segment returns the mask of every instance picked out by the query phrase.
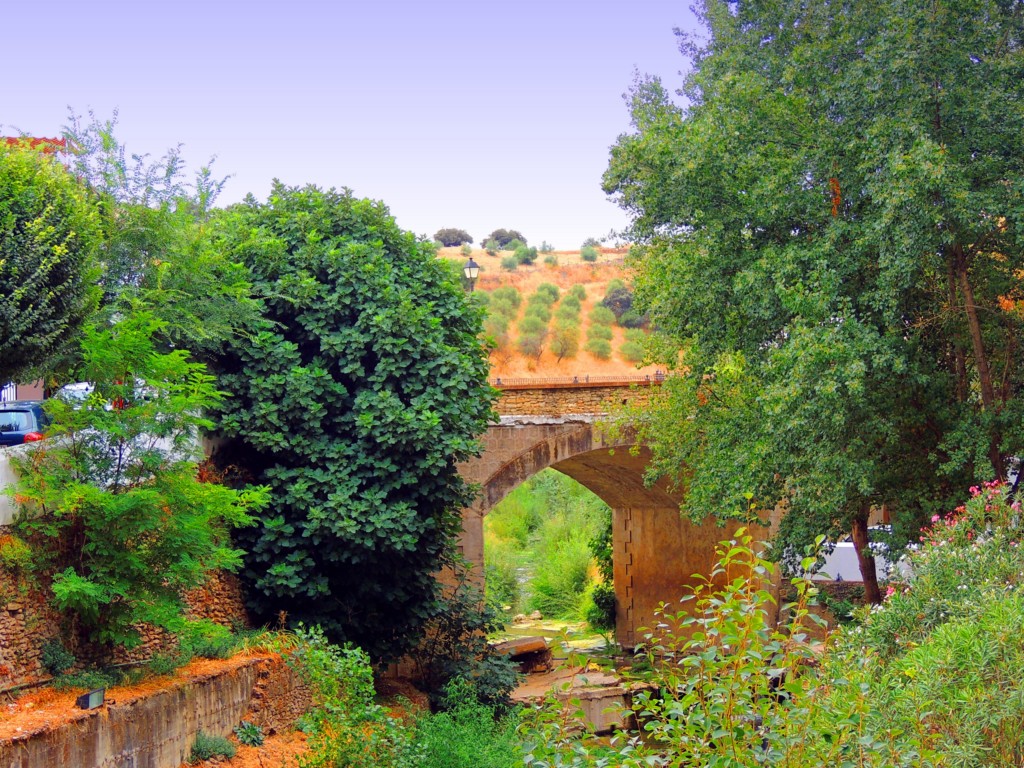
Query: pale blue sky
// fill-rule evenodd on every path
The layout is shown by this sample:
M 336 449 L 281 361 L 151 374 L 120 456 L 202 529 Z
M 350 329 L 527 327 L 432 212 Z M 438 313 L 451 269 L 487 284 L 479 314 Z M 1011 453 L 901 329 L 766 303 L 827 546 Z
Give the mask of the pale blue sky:
M 545 239 L 559 248 L 575 248 L 588 236 L 601 237 L 627 222 L 599 188 L 610 146 L 630 125 L 622 95 L 638 72 L 660 75 L 670 89 L 678 87 L 684 62 L 672 28 L 694 28 L 687 3 L 662 0 L 430 1 L 424 0 L 251 2 L 119 0 L 35 3 L 0 0 L 0 54 L 6 75 L 0 81 L 0 132 L 50 136 L 60 133 L 70 106 L 82 114 L 91 108 L 103 119 L 120 109 L 119 135 L 130 151 L 158 154 L 180 142 L 191 168 L 217 154 L 216 171 L 233 175 L 220 202 L 230 204 L 250 192 L 264 200 L 274 176 L 287 183 L 351 187 L 357 194 L 385 201 L 402 227 L 427 235 L 444 226 L 462 227 L 478 239 L 497 227 L 519 228 L 535 245 Z

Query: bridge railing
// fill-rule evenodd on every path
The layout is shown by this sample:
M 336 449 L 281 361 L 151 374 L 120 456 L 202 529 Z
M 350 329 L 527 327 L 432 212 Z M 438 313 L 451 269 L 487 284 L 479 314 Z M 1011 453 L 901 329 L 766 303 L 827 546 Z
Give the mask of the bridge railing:
M 663 383 L 667 375 L 660 370 L 652 374 L 616 376 L 596 375 L 582 375 L 558 377 L 491 377 L 490 384 L 500 389 L 536 389 L 559 388 L 588 387 L 626 387 L 635 385 L 644 386 Z

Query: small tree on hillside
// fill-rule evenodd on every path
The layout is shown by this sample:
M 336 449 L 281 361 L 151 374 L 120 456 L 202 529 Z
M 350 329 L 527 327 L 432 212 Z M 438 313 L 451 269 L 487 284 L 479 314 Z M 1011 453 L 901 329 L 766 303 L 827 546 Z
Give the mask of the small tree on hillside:
M 230 393 L 218 412 L 220 430 L 230 441 L 223 455 L 272 487 L 273 496 L 258 528 L 242 532 L 251 607 L 260 619 L 271 620 L 284 610 L 291 620 L 323 625 L 334 639 L 354 642 L 378 658 L 404 653 L 435 610 L 438 586 L 434 577 L 461 523 L 460 511 L 473 497 L 456 465 L 476 453 L 475 436 L 487 429 L 491 400 L 487 363 L 479 339 L 483 309 L 468 301 L 430 245 L 399 229 L 385 206 L 343 192 L 275 185 L 268 203 L 249 202 L 231 210 L 218 225 L 219 244 L 248 266 L 267 322 L 233 343 L 218 362 L 220 388 Z
M 484 239 L 485 243 L 493 240 L 500 249 L 505 249 L 511 243 L 517 240 L 524 245 L 528 243 L 527 239 L 519 232 L 515 230 L 500 229 L 496 229 Z
M 465 244 L 471 244 L 475 241 L 465 230 L 454 228 L 441 228 L 434 235 L 434 240 L 440 242 L 443 246 L 450 247 L 459 246 Z

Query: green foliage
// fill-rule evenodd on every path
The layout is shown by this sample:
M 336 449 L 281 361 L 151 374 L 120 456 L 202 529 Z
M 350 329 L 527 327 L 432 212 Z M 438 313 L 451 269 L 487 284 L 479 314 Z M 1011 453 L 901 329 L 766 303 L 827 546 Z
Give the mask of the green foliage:
M 576 356 L 579 350 L 580 331 L 578 325 L 570 321 L 560 320 L 555 323 L 550 336 L 549 348 L 559 362 L 564 358 L 571 358 Z
M 475 241 L 465 230 L 454 228 L 441 228 L 434 234 L 433 239 L 439 242 L 446 247 L 450 247 L 459 246 L 465 244 L 471 244 Z
M 520 245 L 514 249 L 514 257 L 519 264 L 529 265 L 535 263 L 537 256 L 537 249 L 533 247 L 529 247 L 524 245 Z
M 548 334 L 548 322 L 550 315 L 544 318 L 543 313 L 548 313 L 544 305 L 535 303 L 529 306 L 525 315 L 518 325 L 518 334 L 517 345 L 522 354 L 539 358 L 543 351 Z
M 620 345 L 619 352 L 622 358 L 628 362 L 637 363 L 641 362 L 644 357 L 644 349 L 642 345 L 631 341 L 625 341 Z
M 579 320 L 581 308 L 580 303 L 571 297 L 566 297 L 559 305 L 555 312 L 555 316 L 560 320 L 569 324 L 579 324 Z
M 582 242 L 581 249 L 589 248 L 596 249 L 600 248 L 602 244 L 602 241 L 596 238 L 592 237 L 588 237 Z
M 539 247 L 539 252 L 543 254 L 550 254 L 555 250 L 553 246 L 546 241 L 542 241 L 541 245 Z
M 607 290 L 605 295 L 601 302 L 601 305 L 611 310 L 617 319 L 621 318 L 623 314 L 631 310 L 633 302 L 633 292 L 629 289 L 625 287 L 619 287 Z
M 515 271 L 520 263 L 515 256 L 507 256 L 502 258 L 500 264 L 502 270 L 509 271 Z
M 235 756 L 237 749 L 226 737 L 208 734 L 198 730 L 192 746 L 189 759 L 190 763 L 195 764 L 216 757 L 225 757 L 229 759 Z
M 601 305 L 594 306 L 589 314 L 590 322 L 595 325 L 612 326 L 616 319 L 614 313 L 609 309 Z
M 86 197 L 85 189 L 57 160 L 26 148 L 14 148 L 4 145 L 0 147 L 0 283 L 5 287 L 0 298 L 0 381 L 17 381 L 36 371 L 46 370 L 51 359 L 60 353 L 75 336 L 100 297 L 95 289 L 96 255 L 100 237 L 97 213 Z
M 75 664 L 77 659 L 64 645 L 59 639 L 52 639 L 42 646 L 40 658 L 40 663 L 49 674 L 55 677 L 63 674 L 72 668 Z
M 580 252 L 581 259 L 585 262 L 596 262 L 598 259 L 600 254 L 597 248 L 590 246 L 584 246 Z
M 604 325 L 592 324 L 588 330 L 588 338 L 594 340 L 601 340 L 610 342 L 613 337 L 613 331 L 610 326 Z
M 465 243 L 460 250 L 462 255 L 467 258 L 471 256 L 473 252 L 473 250 L 471 246 Z M 483 267 L 480 268 L 483 269 Z
M 559 262 L 556 256 L 552 255 L 546 255 L 543 261 L 544 264 L 552 267 L 557 266 Z
M 425 752 L 421 768 L 516 768 L 522 764 L 522 752 L 516 732 L 519 717 L 514 713 L 503 714 L 494 707 L 479 702 L 472 687 L 458 679 L 448 686 L 445 697 L 450 706 L 447 711 L 432 715 L 423 714 L 416 721 L 416 738 Z
M 515 286 L 502 286 L 492 291 L 492 297 L 496 300 L 506 300 L 516 311 L 521 306 L 522 298 L 520 291 Z
M 258 747 L 263 745 L 265 739 L 262 728 L 257 724 L 243 720 L 240 724 L 234 727 L 233 731 L 240 744 L 252 747 Z
M 535 318 L 541 321 L 545 324 L 550 323 L 551 315 L 550 305 L 542 301 L 530 301 L 527 306 L 524 313 L 524 318 Z
M 642 314 L 634 310 L 630 309 L 622 313 L 618 319 L 619 325 L 625 328 L 634 329 L 646 328 L 649 324 L 650 320 L 646 314 Z
M 214 241 L 249 268 L 255 292 L 263 307 L 263 321 L 235 340 L 217 362 L 219 387 L 229 394 L 216 413 L 219 431 L 229 440 L 219 455 L 272 488 L 272 499 L 257 529 L 241 531 L 238 542 L 245 547 L 250 606 L 261 620 L 273 620 L 284 610 L 293 621 L 319 622 L 331 637 L 357 642 L 377 659 L 406 651 L 432 613 L 438 587 L 434 578 L 461 523 L 460 511 L 473 497 L 456 466 L 479 450 L 474 437 L 486 430 L 493 394 L 487 383 L 488 366 L 479 340 L 482 312 L 453 281 L 428 244 L 399 229 L 384 206 L 343 192 L 275 186 L 267 204 L 248 201 L 220 219 Z
M 567 296 L 575 299 L 579 302 L 586 300 L 586 288 L 581 284 L 574 284 L 569 290 Z
M 514 241 L 519 241 L 519 244 L 525 245 L 528 241 L 522 234 L 515 230 L 497 229 L 485 238 L 485 242 L 493 241 L 497 245 L 499 249 L 508 249 L 510 245 Z
M 30 571 L 33 560 L 32 550 L 28 543 L 16 536 L 3 534 L 0 538 L 0 566 L 16 577 L 20 577 Z
M 529 298 L 533 301 L 535 296 L 537 300 L 543 301 L 550 306 L 559 300 L 560 296 L 560 292 L 557 286 L 551 283 L 545 282 L 537 286 L 535 293 Z
M 487 604 L 497 613 L 514 613 L 519 609 L 521 601 L 521 590 L 519 580 L 519 569 L 521 561 L 520 552 L 525 543 L 517 546 L 517 542 L 491 535 L 488 539 L 485 561 L 485 588 Z
M 584 617 L 592 628 L 602 631 L 610 631 L 615 629 L 616 611 L 616 597 L 613 585 L 607 582 L 595 583 L 587 594 L 590 602 L 585 602 Z
M 606 360 L 611 358 L 611 345 L 607 340 L 595 337 L 588 340 L 584 348 L 588 352 L 598 358 Z
M 106 671 L 94 669 L 88 669 L 75 673 L 66 673 L 55 677 L 50 686 L 55 690 L 61 692 L 75 690 L 93 690 L 99 688 L 114 688 L 123 681 L 123 675 L 110 671 Z
M 362 650 L 350 646 L 342 647 L 330 644 L 321 629 L 300 627 L 296 633 L 300 641 L 299 647 L 287 658 L 312 691 L 314 710 L 303 717 L 308 737 L 309 752 L 299 757 L 298 768 L 361 768 L 370 765 L 386 768 L 412 768 L 419 765 L 420 752 L 413 742 L 412 732 L 374 701 L 373 675 L 369 657 Z
M 494 653 L 487 641 L 487 634 L 500 629 L 502 624 L 497 612 L 483 600 L 479 590 L 469 581 L 469 568 L 457 565 L 455 585 L 447 589 L 423 640 L 408 656 L 414 665 L 416 678 L 426 689 L 435 708 L 446 709 L 456 703 L 447 699 L 451 683 L 460 679 L 471 689 L 478 700 L 488 706 L 505 710 L 510 704 L 510 696 L 519 681 L 518 666 L 511 658 Z
M 492 239 L 488 239 L 484 244 L 484 248 L 486 253 L 491 256 L 495 256 L 500 249 L 500 245 L 496 241 Z
M 182 627 L 182 591 L 199 586 L 211 570 L 239 568 L 242 553 L 231 546 L 230 529 L 252 523 L 249 513 L 267 498 L 263 489 L 240 491 L 197 480 L 198 430 L 211 425 L 201 414 L 221 398 L 203 365 L 189 361 L 187 352 L 179 350 L 164 354 L 155 349 L 153 337 L 160 324 L 145 314 L 124 317 L 114 326 L 95 325 L 85 329 L 80 377 L 94 388 L 84 402 L 52 398 L 45 405 L 52 420 L 48 440 L 34 447 L 18 464 L 21 476 L 16 491 L 21 510 L 15 524 L 25 537 L 40 542 L 41 557 L 33 567 L 52 575 L 52 602 L 59 611 L 70 613 L 100 642 L 131 647 L 139 642 L 138 624 L 146 622 L 172 630 Z
M 652 473 L 676 480 L 694 516 L 735 514 L 743 493 L 752 491 L 763 509 L 785 500 L 790 508 L 779 535 L 798 550 L 820 533 L 848 532 L 884 503 L 891 512 L 897 537 L 905 541 L 933 512 L 950 507 L 956 489 L 1004 472 L 1007 458 L 1024 453 L 1024 370 L 1017 341 L 1024 333 L 1024 315 L 1007 310 L 1009 294 L 1021 296 L 1023 269 L 1024 114 L 1015 106 L 1023 69 L 1014 47 L 1001 42 L 1022 36 L 1019 7 L 995 2 L 836 6 L 830 2 L 730 4 L 709 0 L 698 9 L 708 35 L 683 40 L 694 65 L 683 86 L 685 108 L 655 79 L 641 81 L 630 96 L 634 131 L 618 139 L 603 184 L 633 219 L 629 236 L 636 246 L 637 303 L 667 337 L 666 362 L 675 362 L 683 349 L 688 382 L 668 389 L 665 407 L 638 414 L 639 439 L 653 449 Z

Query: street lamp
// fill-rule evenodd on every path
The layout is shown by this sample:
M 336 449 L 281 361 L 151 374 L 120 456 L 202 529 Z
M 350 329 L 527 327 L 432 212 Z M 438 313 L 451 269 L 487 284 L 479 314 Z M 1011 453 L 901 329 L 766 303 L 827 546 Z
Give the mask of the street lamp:
M 475 282 L 479 274 L 479 265 L 470 257 L 463 268 L 463 273 L 470 286 L 469 290 L 473 293 Z

